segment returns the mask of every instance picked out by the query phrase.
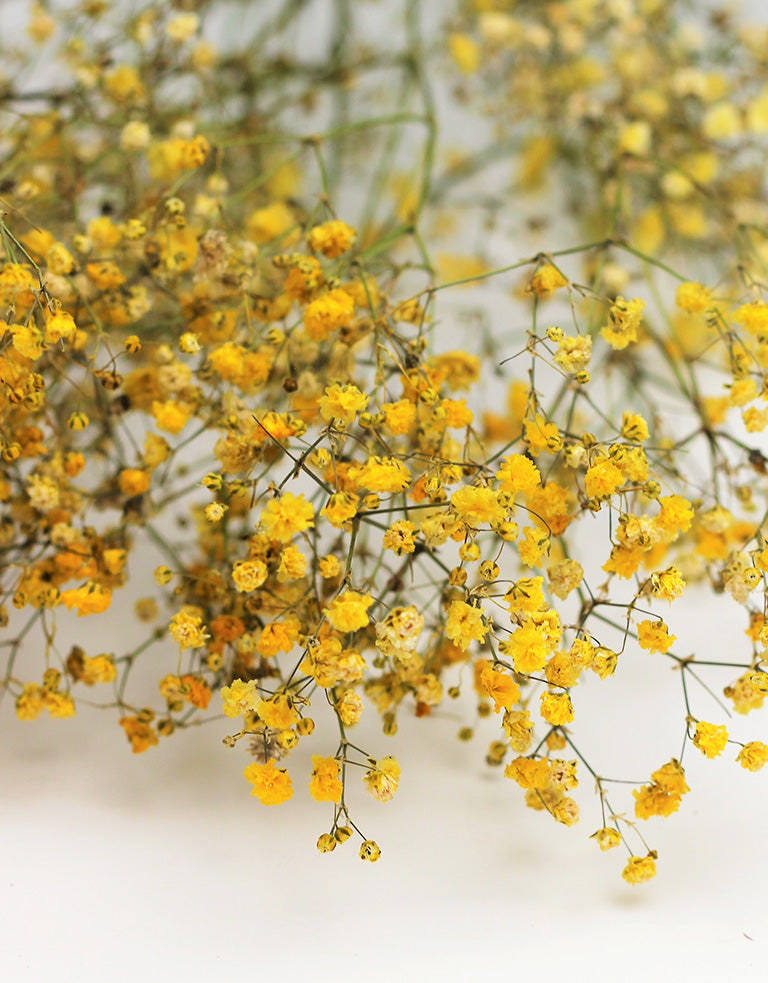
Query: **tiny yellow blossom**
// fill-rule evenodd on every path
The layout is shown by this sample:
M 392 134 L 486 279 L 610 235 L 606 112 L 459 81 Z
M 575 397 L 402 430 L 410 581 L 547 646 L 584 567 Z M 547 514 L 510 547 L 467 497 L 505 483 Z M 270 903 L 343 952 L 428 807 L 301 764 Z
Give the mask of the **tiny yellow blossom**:
M 254 786 L 250 794 L 257 797 L 265 805 L 279 805 L 291 798 L 293 794 L 293 788 L 291 780 L 286 770 L 275 768 L 275 759 L 270 759 L 265 765 L 254 762 L 248 765 L 244 771 L 244 777 Z
M 446 624 L 446 634 L 448 638 L 462 649 L 467 649 L 473 640 L 483 641 L 488 631 L 488 627 L 484 620 L 482 612 L 480 608 L 470 605 L 462 601 L 456 600 L 451 603 Z
M 326 610 L 326 616 L 331 625 L 338 631 L 351 632 L 358 630 L 366 626 L 369 622 L 368 608 L 372 605 L 373 599 L 370 594 L 364 594 L 351 590 L 346 590 L 329 604 Z
M 698 721 L 693 738 L 693 744 L 708 758 L 713 758 L 719 756 L 726 746 L 728 739 L 727 730 L 725 726 Z
M 288 543 L 296 533 L 301 532 L 314 526 L 314 510 L 312 504 L 305 499 L 304 495 L 295 496 L 289 492 L 285 492 L 279 498 L 271 499 L 262 510 L 259 523 L 269 537 L 282 543 Z
M 621 841 L 621 835 L 618 830 L 612 827 L 603 827 L 590 836 L 595 839 L 602 851 L 606 851 L 614 848 L 620 845 Z
M 745 744 L 740 750 L 736 759 L 742 767 L 750 771 L 757 771 L 763 768 L 768 761 L 768 746 L 759 741 L 755 741 Z
M 644 620 L 637 625 L 638 641 L 641 648 L 653 652 L 666 653 L 677 637 L 669 634 L 667 626 L 661 621 Z
M 520 697 L 520 689 L 511 677 L 504 672 L 495 671 L 491 663 L 484 660 L 480 662 L 479 682 L 486 695 L 494 701 L 494 712 L 498 712 L 502 709 L 511 709 L 518 701 Z
M 626 348 L 628 344 L 638 341 L 638 331 L 642 318 L 642 314 L 645 304 L 640 298 L 627 301 L 618 296 L 609 310 L 607 325 L 601 329 L 601 335 L 614 349 L 619 350 Z
M 396 759 L 390 755 L 373 762 L 363 778 L 369 792 L 379 801 L 383 802 L 391 800 L 398 788 L 400 775 L 400 768 Z
M 633 885 L 647 881 L 653 878 L 656 874 L 655 856 L 650 854 L 645 857 L 632 856 L 622 872 L 622 876 L 624 880 Z
M 321 415 L 326 422 L 334 421 L 348 426 L 354 421 L 356 414 L 364 412 L 370 398 L 353 385 L 347 385 L 343 386 L 335 384 L 326 389 L 319 402 Z
M 310 793 L 315 801 L 339 803 L 343 790 L 343 785 L 339 777 L 340 770 L 339 763 L 334 757 L 324 758 L 319 755 L 312 755 L 312 763 L 313 769 L 309 785 Z
M 561 287 L 567 285 L 568 281 L 558 269 L 553 264 L 544 264 L 536 270 L 529 282 L 528 289 L 540 297 L 545 297 Z
M 323 341 L 333 333 L 349 325 L 354 317 L 354 303 L 350 295 L 341 288 L 336 288 L 325 293 L 307 305 L 304 311 L 303 319 L 305 327 L 310 338 L 317 341 Z
M 298 714 L 293 704 L 292 698 L 285 694 L 277 694 L 267 699 L 262 699 L 257 703 L 255 710 L 266 726 L 276 730 L 281 730 L 291 727 L 298 719 Z
M 234 679 L 230 685 L 222 687 L 221 696 L 223 703 L 223 713 L 228 717 L 235 717 L 247 714 L 255 711 L 260 699 L 260 695 L 256 681 L 252 679 L 246 682 L 240 679 Z
M 340 220 L 332 220 L 315 227 L 307 234 L 307 243 L 312 251 L 319 252 L 331 259 L 336 258 L 349 250 L 355 242 L 356 236 L 355 230 L 346 223 Z
M 541 708 L 541 714 L 543 719 L 555 726 L 557 726 L 567 723 L 572 722 L 574 718 L 573 706 L 570 697 L 567 693 L 561 693 L 545 692 L 540 696 Z

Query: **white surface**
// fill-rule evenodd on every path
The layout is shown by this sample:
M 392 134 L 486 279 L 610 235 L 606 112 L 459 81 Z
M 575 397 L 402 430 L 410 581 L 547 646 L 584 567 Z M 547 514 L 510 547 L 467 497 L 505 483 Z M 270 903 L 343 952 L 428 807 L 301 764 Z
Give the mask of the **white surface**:
M 3 787 L 0 945 L 3 953 L 3 980 L 111 980 L 329 979 L 481 979 L 518 970 L 542 972 L 545 980 L 565 971 L 593 979 L 608 971 L 615 980 L 670 979 L 696 972 L 699 979 L 763 979 L 768 925 L 764 886 L 768 869 L 762 834 L 768 795 L 766 775 L 747 775 L 730 761 L 689 761 L 688 778 L 693 788 L 677 816 L 644 824 L 643 831 L 660 850 L 659 876 L 647 886 L 629 887 L 620 878 L 620 851 L 604 854 L 585 835 L 598 826 L 590 794 L 583 798 L 583 821 L 569 830 L 524 807 L 517 787 L 482 763 L 483 743 L 461 744 L 454 739 L 456 720 L 409 720 L 386 747 L 400 756 L 404 771 L 400 789 L 392 803 L 376 804 L 361 790 L 353 799 L 355 819 L 382 846 L 382 859 L 373 865 L 359 861 L 354 841 L 324 857 L 314 849 L 315 836 L 327 829 L 330 807 L 308 799 L 309 742 L 289 762 L 296 790 L 291 802 L 270 810 L 248 795 L 242 752 L 224 750 L 218 739 L 227 729 L 222 722 L 177 736 L 144 755 L 131 755 L 116 725 L 95 732 L 89 719 L 24 725 L 6 720 L 0 760 Z

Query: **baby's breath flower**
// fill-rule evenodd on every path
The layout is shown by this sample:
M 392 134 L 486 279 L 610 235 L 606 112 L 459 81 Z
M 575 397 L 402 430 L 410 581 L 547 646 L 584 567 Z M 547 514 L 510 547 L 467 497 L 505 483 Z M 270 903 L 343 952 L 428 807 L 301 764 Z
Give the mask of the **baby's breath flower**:
M 622 872 L 622 877 L 629 883 L 633 885 L 647 881 L 656 876 L 656 870 L 655 855 L 649 853 L 646 857 L 632 856 Z
M 170 620 L 169 629 L 171 636 L 179 645 L 182 650 L 188 648 L 192 649 L 202 647 L 209 636 L 202 623 L 202 617 L 190 610 L 181 610 Z
M 279 805 L 291 798 L 293 794 L 292 782 L 286 769 L 276 769 L 274 758 L 263 764 L 255 762 L 248 765 L 244 771 L 244 776 L 253 786 L 251 795 L 256 797 L 265 805 Z
M 693 744 L 708 758 L 718 757 L 724 749 L 728 740 L 728 734 L 725 726 L 698 721 L 693 738 Z
M 368 790 L 377 800 L 384 802 L 392 799 L 398 787 L 400 775 L 400 768 L 396 759 L 391 756 L 387 756 L 377 761 L 373 761 L 369 769 L 364 776 L 363 780 Z

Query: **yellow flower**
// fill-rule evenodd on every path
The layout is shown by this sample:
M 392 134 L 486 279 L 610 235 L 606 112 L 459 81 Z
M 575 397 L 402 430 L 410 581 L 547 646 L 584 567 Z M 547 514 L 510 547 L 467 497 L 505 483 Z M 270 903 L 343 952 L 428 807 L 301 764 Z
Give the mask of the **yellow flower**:
M 250 592 L 255 590 L 267 580 L 268 570 L 266 564 L 260 560 L 246 560 L 236 562 L 233 566 L 232 579 L 238 592 Z
M 459 32 L 448 35 L 448 45 L 451 56 L 460 70 L 466 74 L 472 74 L 479 68 L 481 60 L 481 51 L 476 41 L 469 35 Z
M 307 305 L 304 311 L 303 319 L 304 325 L 310 338 L 317 341 L 325 340 L 334 332 L 350 324 L 354 316 L 354 302 L 351 296 L 341 288 L 336 288 L 325 293 Z
M 621 435 L 626 440 L 641 443 L 649 438 L 649 429 L 647 423 L 642 415 L 629 411 L 624 411 L 622 415 L 622 420 Z
M 546 664 L 548 652 L 548 646 L 542 630 L 531 621 L 527 619 L 509 637 L 503 644 L 503 651 L 512 657 L 515 670 L 522 674 L 529 674 L 543 669 Z
M 77 673 L 77 679 L 85 684 L 90 686 L 100 683 L 107 683 L 112 681 L 116 678 L 117 672 L 112 655 L 99 655 L 92 657 L 84 656 Z
M 307 567 L 307 559 L 296 546 L 290 545 L 284 548 L 281 554 L 280 564 L 277 573 L 277 578 L 280 583 L 298 579 L 305 575 Z
M 392 433 L 396 435 L 400 435 L 407 434 L 414 423 L 416 418 L 416 409 L 414 405 L 410 400 L 404 399 L 395 402 L 384 403 L 382 409 L 385 419 L 385 424 Z
M 314 527 L 314 510 L 312 504 L 306 500 L 303 494 L 296 496 L 289 492 L 284 492 L 280 498 L 271 499 L 262 510 L 259 522 L 269 538 L 282 543 L 288 543 L 295 534 L 310 528 Z
M 360 499 L 358 495 L 350 492 L 340 492 L 332 495 L 327 505 L 322 509 L 320 514 L 327 519 L 330 524 L 336 528 L 343 528 L 356 514 Z
M 163 402 L 154 400 L 151 407 L 152 413 L 159 428 L 175 435 L 179 433 L 186 425 L 192 414 L 190 408 L 172 400 Z
M 547 570 L 550 592 L 564 601 L 570 593 L 580 585 L 584 574 L 582 565 L 574 560 L 567 558 L 548 566 Z
M 267 727 L 277 730 L 289 729 L 298 719 L 298 714 L 294 707 L 292 698 L 288 695 L 279 693 L 266 700 L 260 699 L 255 708 L 258 715 Z
M 478 663 L 480 667 L 479 676 L 479 683 L 485 694 L 494 701 L 494 712 L 498 712 L 503 708 L 509 710 L 517 703 L 520 697 L 520 689 L 514 681 L 511 676 L 501 671 L 496 671 L 491 663 L 486 660 L 482 660 Z
M 74 702 L 71 697 L 67 694 L 49 691 L 43 691 L 43 698 L 45 706 L 48 711 L 51 718 L 65 719 L 75 715 L 75 707 Z
M 513 454 L 503 459 L 496 475 L 501 491 L 514 495 L 521 493 L 527 496 L 531 495 L 541 484 L 541 476 L 538 468 L 530 458 L 522 454 Z
M 27 325 L 14 324 L 10 326 L 12 337 L 12 344 L 15 350 L 24 357 L 33 360 L 39 358 L 43 350 L 43 337 L 40 332 L 33 324 Z
M 670 602 L 681 595 L 685 586 L 685 582 L 678 568 L 673 565 L 658 573 L 654 573 L 651 577 L 651 587 L 653 596 Z
M 459 516 L 469 527 L 474 528 L 487 524 L 493 525 L 503 520 L 505 516 L 505 509 L 499 504 L 497 492 L 488 487 L 480 486 L 463 486 L 453 493 L 451 500 L 451 505 Z
M 183 13 L 174 17 L 168 21 L 165 27 L 165 33 L 171 40 L 178 44 L 182 44 L 194 35 L 199 27 L 199 18 L 197 14 L 191 13 Z
M 466 650 L 472 640 L 483 641 L 488 631 L 488 627 L 484 621 L 482 611 L 479 607 L 473 606 L 458 600 L 453 600 L 450 605 L 446 625 L 446 634 L 448 638 L 462 649 Z
M 604 851 L 617 847 L 621 841 L 621 836 L 618 830 L 612 827 L 603 827 L 595 832 L 590 838 L 595 838 L 601 850 Z
M 151 476 L 148 472 L 140 469 L 123 469 L 120 473 L 118 479 L 119 486 L 122 493 L 129 496 L 136 496 L 142 494 L 148 490 L 150 486 Z
M 618 136 L 617 148 L 619 152 L 627 153 L 637 156 L 646 156 L 651 148 L 652 132 L 650 124 L 645 120 L 638 120 L 627 124 L 623 127 Z
M 398 556 L 414 552 L 416 547 L 415 538 L 416 529 L 414 523 L 407 520 L 400 520 L 392 524 L 384 535 L 382 542 L 383 548 L 391 550 Z
M 256 646 L 256 650 L 265 657 L 274 657 L 280 652 L 290 652 L 298 640 L 300 626 L 298 620 L 292 615 L 283 620 L 266 624 L 260 634 Z
M 661 621 L 644 620 L 637 625 L 638 641 L 641 648 L 654 652 L 666 653 L 677 637 L 669 634 L 667 626 Z
M 608 316 L 609 323 L 601 329 L 601 335 L 614 349 L 619 350 L 623 349 L 632 342 L 637 341 L 638 331 L 642 318 L 642 312 L 646 304 L 640 299 L 635 299 L 628 301 L 619 296 L 611 306 Z
M 370 594 L 364 594 L 351 590 L 347 590 L 329 603 L 326 612 L 327 619 L 336 631 L 351 632 L 362 628 L 369 624 L 369 616 L 366 610 L 373 604 L 373 599 Z
M 698 721 L 692 743 L 708 758 L 713 758 L 719 756 L 726 746 L 728 739 L 727 730 L 725 726 Z
M 181 649 L 190 649 L 203 647 L 209 636 L 203 624 L 201 616 L 189 610 L 181 609 L 171 620 L 169 627 L 169 632 L 171 636 L 179 645 Z
M 441 400 L 440 407 L 445 410 L 446 415 L 445 420 L 446 426 L 451 429 L 462 429 L 471 425 L 475 416 L 466 404 L 466 400 L 462 398 L 458 400 L 448 399 Z
M 110 260 L 86 264 L 85 273 L 100 291 L 116 290 L 124 284 L 126 279 L 125 275 L 115 263 Z M 61 317 L 65 312 L 59 312 L 55 317 Z M 47 327 L 51 325 L 49 320 Z
M 736 322 L 743 324 L 748 332 L 756 336 L 764 334 L 768 331 L 768 305 L 763 301 L 755 301 L 751 303 L 743 305 L 736 310 L 733 317 Z
M 270 759 L 266 764 L 252 763 L 248 765 L 244 771 L 244 777 L 254 786 L 250 794 L 257 797 L 265 805 L 279 805 L 291 798 L 293 794 L 293 787 L 290 777 L 285 769 L 276 769 L 274 759 Z
M 125 733 L 127 738 L 131 744 L 133 753 L 143 753 L 151 747 L 158 745 L 158 737 L 151 725 L 141 721 L 134 716 L 120 718 L 119 723 Z
M 565 797 L 555 802 L 551 808 L 552 815 L 555 820 L 569 827 L 579 821 L 579 808 L 575 800 L 569 797 Z
M 92 240 L 96 247 L 101 252 L 109 252 L 115 248 L 120 242 L 122 238 L 122 234 L 120 229 L 112 220 L 109 216 L 101 216 L 91 220 L 88 224 L 86 229 L 88 237 Z
M 759 741 L 754 741 L 746 744 L 741 748 L 736 758 L 742 767 L 753 772 L 762 769 L 768 760 L 768 746 Z
M 504 772 L 505 776 L 514 780 L 524 789 L 545 789 L 549 780 L 549 763 L 544 759 L 536 760 L 522 756 L 518 756 L 507 765 Z
M 676 294 L 675 301 L 678 307 L 689 313 L 702 313 L 712 306 L 713 299 L 710 291 L 699 283 L 695 282 L 685 282 L 678 287 Z
M 354 469 L 351 476 L 358 484 L 372 492 L 378 492 L 397 493 L 407 488 L 411 480 L 411 474 L 407 467 L 400 461 L 392 457 L 386 458 L 374 456 L 368 458 L 366 462 L 362 467 Z
M 346 690 L 333 706 L 343 726 L 347 727 L 351 727 L 357 724 L 363 712 L 363 704 L 359 695 L 354 690 Z
M 117 102 L 139 102 L 144 98 L 145 90 L 137 70 L 131 66 L 124 64 L 116 67 L 104 77 L 104 87 L 107 93 Z
M 246 220 L 245 226 L 248 238 L 259 244 L 264 244 L 287 234 L 297 225 L 295 215 L 283 201 L 277 201 L 251 213 Z
M 400 774 L 400 768 L 396 759 L 391 756 L 387 756 L 377 761 L 374 761 L 369 769 L 362 778 L 368 790 L 377 800 L 384 802 L 392 799 L 398 787 Z
M 43 710 L 45 705 L 43 697 L 43 692 L 37 684 L 33 683 L 28 683 L 23 686 L 22 692 L 17 698 L 15 704 L 16 714 L 19 720 L 26 721 L 36 719 Z
M 378 845 L 373 840 L 365 840 L 361 845 L 359 855 L 361 859 L 371 862 L 375 862 L 381 857 L 381 851 Z
M 370 398 L 353 385 L 343 385 L 334 384 L 326 389 L 319 402 L 321 416 L 327 422 L 335 421 L 347 425 L 353 422 L 356 414 L 365 410 Z
M 61 341 L 71 342 L 75 337 L 77 330 L 77 326 L 71 315 L 65 311 L 59 311 L 47 318 L 45 326 L 45 342 L 51 346 Z
M 670 761 L 655 771 L 651 773 L 651 777 L 654 783 L 664 791 L 669 794 L 681 796 L 685 794 L 690 790 L 685 780 L 685 773 L 680 763 L 675 759 L 671 759 Z
M 307 235 L 307 242 L 311 250 L 321 253 L 328 258 L 336 258 L 351 248 L 356 238 L 356 231 L 345 222 L 338 220 L 333 220 L 314 227 Z
M 312 755 L 312 762 L 313 770 L 309 785 L 310 794 L 315 801 L 339 803 L 343 792 L 343 784 L 339 777 L 339 762 L 333 757 L 324 758 L 319 755 Z
M 342 572 L 342 564 L 335 555 L 329 554 L 320 558 L 318 566 L 320 574 L 323 579 L 332 579 L 339 576 Z
M 644 786 L 639 790 L 633 790 L 632 794 L 635 799 L 635 815 L 639 818 L 645 820 L 653 816 L 667 817 L 678 809 L 681 799 L 679 795 L 671 794 L 657 784 Z
M 111 603 L 112 595 L 111 590 L 96 583 L 90 581 L 80 587 L 63 591 L 60 596 L 60 602 L 70 610 L 76 609 L 79 617 L 91 614 L 99 614 L 108 609 Z
M 543 578 L 539 576 L 530 578 L 522 578 L 516 581 L 507 591 L 504 598 L 508 603 L 510 612 L 514 614 L 522 612 L 527 613 L 540 611 L 547 607 L 543 591 Z
M 669 539 L 676 538 L 678 533 L 688 531 L 694 516 L 694 511 L 690 503 L 684 497 L 677 495 L 659 497 L 658 502 L 660 509 L 659 515 L 655 517 L 654 523 L 665 535 Z
M 565 336 L 559 343 L 554 358 L 555 363 L 566 372 L 573 375 L 585 370 L 590 361 L 592 352 L 592 340 L 591 336 L 576 335 L 578 336 Z
M 338 682 L 349 683 L 361 680 L 366 663 L 359 652 L 353 649 L 343 649 L 340 641 L 336 638 L 328 638 L 317 644 L 308 647 L 306 656 L 300 666 L 300 670 L 315 679 L 319 686 L 325 688 L 334 687 Z
M 222 687 L 220 692 L 223 703 L 223 713 L 230 718 L 248 714 L 256 710 L 260 700 L 260 696 L 256 680 L 252 679 L 246 682 L 240 679 L 234 679 L 230 685 Z
M 563 692 L 559 693 L 545 692 L 540 697 L 541 706 L 540 711 L 544 720 L 556 726 L 572 722 L 574 718 L 572 702 L 568 693 Z
M 532 276 L 529 282 L 528 290 L 543 298 L 563 286 L 567 285 L 568 281 L 560 272 L 557 268 L 548 263 L 541 266 Z
M 524 438 L 529 447 L 530 453 L 535 456 L 545 451 L 555 454 L 562 449 L 563 442 L 557 427 L 554 423 L 548 423 L 541 414 L 537 414 L 533 419 L 525 419 L 524 424 Z
M 521 711 L 506 710 L 502 719 L 502 726 L 513 750 L 521 754 L 525 752 L 531 744 L 534 725 L 530 718 L 529 710 Z
M 585 489 L 589 498 L 608 498 L 624 483 L 624 476 L 608 456 L 597 461 L 588 468 L 585 475 Z
M 655 855 L 649 854 L 645 857 L 631 856 L 622 873 L 622 878 L 632 885 L 647 881 L 653 878 L 656 874 Z

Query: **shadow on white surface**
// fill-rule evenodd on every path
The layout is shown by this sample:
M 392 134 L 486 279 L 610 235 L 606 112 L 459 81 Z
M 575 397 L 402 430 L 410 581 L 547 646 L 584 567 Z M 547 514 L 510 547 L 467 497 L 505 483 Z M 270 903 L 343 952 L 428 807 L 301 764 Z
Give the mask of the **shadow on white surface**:
M 366 834 L 380 842 L 383 858 L 374 866 L 360 861 L 353 840 L 330 855 L 319 855 L 313 843 L 329 822 L 329 807 L 312 801 L 306 791 L 313 745 L 307 740 L 289 762 L 295 797 L 280 808 L 266 808 L 252 798 L 241 774 L 247 756 L 219 745 L 227 721 L 179 734 L 144 755 L 131 755 L 117 726 L 104 728 L 94 740 L 93 719 L 61 722 L 6 723 L 7 738 L 0 755 L 4 786 L 2 892 L 6 902 L 0 929 L 7 979 L 41 979 L 50 972 L 62 980 L 260 977 L 271 980 L 308 973 L 308 979 L 470 979 L 515 968 L 553 973 L 570 969 L 608 971 L 621 980 L 696 972 L 706 980 L 753 971 L 763 961 L 768 927 L 764 889 L 768 863 L 760 844 L 760 820 L 768 800 L 763 776 L 743 773 L 731 762 L 689 762 L 690 793 L 677 816 L 644 824 L 643 831 L 660 852 L 657 881 L 633 889 L 618 878 L 624 857 L 601 853 L 585 836 L 600 824 L 590 789 L 581 797 L 582 821 L 569 830 L 525 808 L 516 786 L 483 764 L 483 744 L 455 741 L 455 722 L 407 720 L 392 740 L 372 739 L 401 758 L 402 784 L 393 802 L 378 805 L 361 790 L 353 799 L 353 815 Z

